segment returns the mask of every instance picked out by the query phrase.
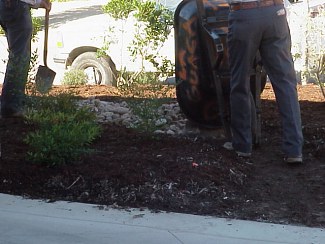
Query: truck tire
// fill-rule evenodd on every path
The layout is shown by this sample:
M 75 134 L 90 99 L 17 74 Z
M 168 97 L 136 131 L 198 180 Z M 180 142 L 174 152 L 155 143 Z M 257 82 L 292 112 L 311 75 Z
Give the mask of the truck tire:
M 117 74 L 116 70 L 115 65 L 111 59 L 111 58 L 107 56 L 98 58 L 96 52 L 85 52 L 76 57 L 74 61 L 72 62 L 71 69 L 76 69 L 85 71 L 89 78 L 88 84 L 97 85 L 107 85 L 116 86 L 116 80 Z

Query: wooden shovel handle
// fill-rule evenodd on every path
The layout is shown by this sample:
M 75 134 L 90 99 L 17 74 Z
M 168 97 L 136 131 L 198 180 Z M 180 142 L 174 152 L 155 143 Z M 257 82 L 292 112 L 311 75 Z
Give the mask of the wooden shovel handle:
M 47 67 L 47 58 L 48 48 L 47 50 L 48 46 L 48 37 L 49 21 L 49 10 L 46 9 L 45 18 L 45 28 L 44 26 L 45 30 L 44 30 L 45 32 L 44 43 L 43 58 L 44 66 Z

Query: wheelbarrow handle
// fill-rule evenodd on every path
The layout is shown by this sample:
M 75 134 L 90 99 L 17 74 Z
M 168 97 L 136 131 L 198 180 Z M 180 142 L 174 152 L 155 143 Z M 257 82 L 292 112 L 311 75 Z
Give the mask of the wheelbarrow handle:
M 48 37 L 49 21 L 49 10 L 46 9 L 45 16 L 45 24 L 44 29 L 45 27 L 44 32 L 45 32 L 44 41 L 43 58 L 44 66 L 47 67 L 47 61 L 48 45 Z

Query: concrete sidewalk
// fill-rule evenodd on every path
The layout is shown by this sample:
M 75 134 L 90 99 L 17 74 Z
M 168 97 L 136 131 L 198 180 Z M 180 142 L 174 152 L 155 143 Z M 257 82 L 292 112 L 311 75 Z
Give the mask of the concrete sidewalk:
M 230 220 L 212 217 L 172 213 L 153 213 L 147 210 L 141 211 L 137 209 L 121 210 L 96 205 L 62 202 L 48 203 L 38 200 L 30 200 L 19 197 L 4 194 L 0 194 L 0 244 L 111 244 L 206 244 L 273 244 L 277 243 L 304 244 L 325 244 L 325 229 L 271 224 L 248 221 Z

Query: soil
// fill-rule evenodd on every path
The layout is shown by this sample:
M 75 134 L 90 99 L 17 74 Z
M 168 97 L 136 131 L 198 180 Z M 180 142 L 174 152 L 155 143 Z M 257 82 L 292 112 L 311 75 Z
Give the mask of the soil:
M 152 135 L 114 125 L 104 124 L 101 136 L 90 146 L 97 151 L 89 155 L 85 155 L 77 162 L 62 166 L 50 167 L 31 163 L 26 160 L 28 146 L 22 141 L 27 133 L 35 129 L 20 119 L 1 119 L 1 130 L 0 192 L 49 201 L 67 200 L 123 208 L 135 207 L 148 208 L 154 211 L 167 211 L 286 224 L 325 227 L 325 103 L 318 86 L 311 84 L 298 86 L 305 140 L 304 153 L 304 164 L 297 166 L 289 166 L 283 162 L 280 146 L 281 142 L 281 129 L 272 87 L 268 83 L 262 94 L 262 141 L 260 146 L 254 149 L 251 160 L 241 160 L 232 153 L 222 148 L 225 139 L 206 136 L 184 136 Z M 103 86 L 85 86 L 76 88 L 54 87 L 52 92 L 58 92 L 63 89 L 73 89 L 83 98 L 94 96 L 102 100 L 126 99 L 117 89 Z M 171 87 L 161 92 L 161 97 L 169 97 L 175 101 L 175 88 Z

